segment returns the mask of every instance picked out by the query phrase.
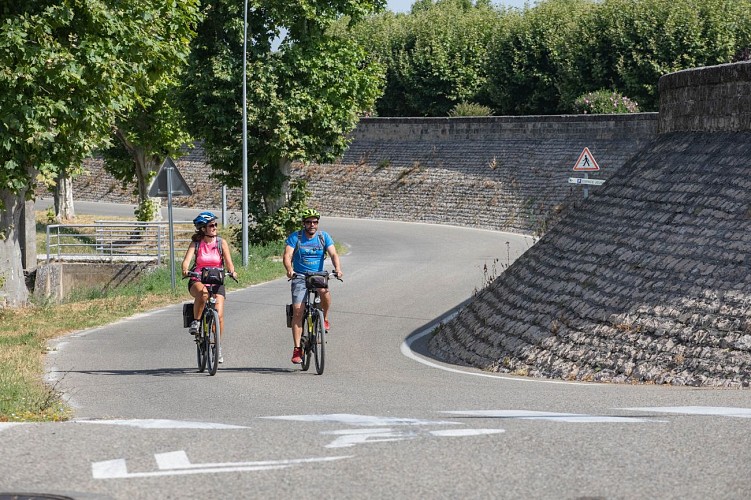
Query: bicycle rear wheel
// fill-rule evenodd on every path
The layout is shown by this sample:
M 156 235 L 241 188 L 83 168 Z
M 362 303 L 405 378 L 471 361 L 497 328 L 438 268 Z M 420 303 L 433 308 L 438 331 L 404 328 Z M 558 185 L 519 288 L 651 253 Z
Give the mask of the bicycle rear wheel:
M 315 359 L 316 371 L 319 376 L 324 372 L 325 351 L 325 331 L 323 323 L 323 314 L 319 311 L 313 316 L 314 334 L 312 341 L 312 349 Z
M 215 375 L 218 367 L 218 356 L 220 345 L 220 326 L 217 311 L 211 310 L 206 317 L 207 324 L 206 349 L 207 366 L 209 373 L 211 376 Z

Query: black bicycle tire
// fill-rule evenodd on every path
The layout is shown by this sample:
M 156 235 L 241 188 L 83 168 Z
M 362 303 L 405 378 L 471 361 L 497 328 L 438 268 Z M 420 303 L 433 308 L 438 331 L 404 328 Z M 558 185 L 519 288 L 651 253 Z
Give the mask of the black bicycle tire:
M 208 323 L 209 325 L 207 339 L 207 363 L 209 371 L 209 375 L 213 376 L 217 373 L 220 344 L 221 331 L 217 311 L 211 310 L 208 316 Z
M 204 326 L 202 321 L 200 327 L 199 325 L 200 330 L 195 337 L 196 348 L 198 369 L 199 373 L 203 373 L 206 368 L 207 359 L 206 350 L 206 345 L 203 333 Z
M 323 315 L 321 311 L 317 311 L 313 319 L 314 323 L 314 327 L 315 337 L 312 348 L 315 359 L 316 373 L 319 375 L 323 374 L 325 358 L 325 330 L 323 326 Z
M 310 317 L 306 308 L 306 311 L 303 320 L 301 338 L 302 360 L 301 367 L 302 371 L 307 371 L 309 368 L 311 359 L 310 342 L 310 338 L 309 325 Z

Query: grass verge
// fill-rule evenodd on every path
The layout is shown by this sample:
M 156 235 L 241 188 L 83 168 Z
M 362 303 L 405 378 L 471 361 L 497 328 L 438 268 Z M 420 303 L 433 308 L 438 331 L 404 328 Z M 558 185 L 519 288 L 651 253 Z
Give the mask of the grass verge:
M 178 281 L 175 293 L 171 288 L 171 272 L 169 266 L 165 265 L 145 275 L 131 284 L 106 292 L 95 289 L 81 291 L 61 304 L 37 303 L 21 309 L 0 309 L 0 422 L 17 421 L 49 421 L 66 420 L 72 414 L 55 388 L 43 383 L 44 357 L 47 351 L 47 341 L 74 331 L 105 325 L 121 318 L 190 299 L 183 281 Z M 233 257 L 240 285 L 228 278 L 226 286 L 229 290 L 245 287 L 277 278 L 285 274 L 279 258 L 283 250 L 283 243 L 249 247 L 249 265 L 243 268 L 241 256 L 233 251 Z M 175 272 L 180 273 L 179 261 Z

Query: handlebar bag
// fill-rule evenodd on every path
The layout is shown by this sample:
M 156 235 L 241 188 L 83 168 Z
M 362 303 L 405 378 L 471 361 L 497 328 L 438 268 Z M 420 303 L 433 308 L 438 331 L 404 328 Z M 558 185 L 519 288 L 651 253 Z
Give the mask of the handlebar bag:
M 315 275 L 306 277 L 306 284 L 307 288 L 328 288 L 328 277 L 321 275 Z
M 224 284 L 225 275 L 225 271 L 223 268 L 211 267 L 204 267 L 201 271 L 201 282 L 205 284 L 214 285 L 220 285 Z

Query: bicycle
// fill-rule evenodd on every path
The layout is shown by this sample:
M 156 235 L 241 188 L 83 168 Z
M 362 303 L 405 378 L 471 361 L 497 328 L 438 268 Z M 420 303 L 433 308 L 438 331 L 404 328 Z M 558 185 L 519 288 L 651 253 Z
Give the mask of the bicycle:
M 333 276 L 342 281 L 334 272 L 323 271 L 310 273 L 295 273 L 294 277 L 304 277 L 306 285 L 306 291 L 303 303 L 303 321 L 300 345 L 303 351 L 303 360 L 301 366 L 302 371 L 308 371 L 312 357 L 315 361 L 316 372 L 319 376 L 323 373 L 325 360 L 326 331 L 324 327 L 323 311 L 320 307 L 320 297 L 317 288 L 328 288 L 328 279 Z
M 197 356 L 198 372 L 202 373 L 208 368 L 209 375 L 215 376 L 218 366 L 218 361 L 220 349 L 221 329 L 221 325 L 219 319 L 219 315 L 216 309 L 216 289 L 221 285 L 216 283 L 207 283 L 206 277 L 199 273 L 193 271 L 189 271 L 184 279 L 191 277 L 197 277 L 206 286 L 209 296 L 201 316 L 199 330 L 195 337 Z M 222 283 L 223 281 L 223 269 L 222 271 Z M 233 277 L 236 282 L 239 281 Z

